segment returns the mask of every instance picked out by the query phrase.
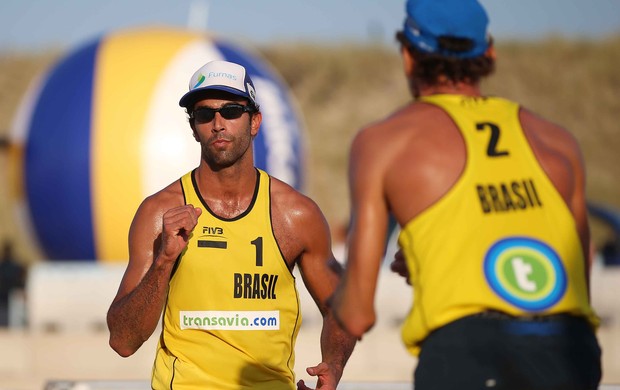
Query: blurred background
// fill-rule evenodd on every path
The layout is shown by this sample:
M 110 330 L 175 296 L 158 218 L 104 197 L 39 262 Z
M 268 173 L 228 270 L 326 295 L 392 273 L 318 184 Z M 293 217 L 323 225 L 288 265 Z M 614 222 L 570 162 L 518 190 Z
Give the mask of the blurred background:
M 266 119 L 257 142 L 257 164 L 303 191 L 319 204 L 331 225 L 336 255 L 343 261 L 349 208 L 346 170 L 350 140 L 361 127 L 383 117 L 410 100 L 394 36 L 404 20 L 404 1 L 386 0 L 245 1 L 83 0 L 4 0 L 0 5 L 0 245 L 0 384 L 0 389 L 70 388 L 80 381 L 82 386 L 123 381 L 119 388 L 139 387 L 148 381 L 157 336 L 153 336 L 134 357 L 118 358 L 107 345 L 105 313 L 115 293 L 126 262 L 126 239 L 129 222 L 140 200 L 198 164 L 197 146 L 191 139 L 184 112 L 176 105 L 193 70 L 210 59 L 225 58 L 242 62 L 251 72 Z M 620 3 L 614 0 L 523 0 L 515 3 L 481 0 L 489 14 L 498 54 L 497 73 L 482 85 L 485 94 L 508 97 L 568 128 L 582 145 L 588 176 L 587 188 L 595 256 L 592 280 L 592 301 L 603 321 L 599 334 L 603 348 L 604 384 L 620 384 L 620 306 L 615 298 L 620 291 L 620 125 Z M 377 300 L 379 323 L 357 347 L 342 380 L 346 383 L 409 383 L 415 362 L 400 345 L 399 324 L 412 302 L 407 285 L 386 270 L 381 275 Z M 304 368 L 319 361 L 320 318 L 302 285 L 304 324 L 297 343 L 297 376 L 307 379 Z

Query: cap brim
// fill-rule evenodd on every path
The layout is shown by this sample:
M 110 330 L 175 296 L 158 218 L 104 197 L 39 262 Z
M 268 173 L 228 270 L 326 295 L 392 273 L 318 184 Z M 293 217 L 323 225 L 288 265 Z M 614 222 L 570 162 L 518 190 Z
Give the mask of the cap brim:
M 186 108 L 194 104 L 198 99 L 199 101 L 200 96 L 205 95 L 206 92 L 214 90 L 227 92 L 234 95 L 242 97 L 246 99 L 251 103 L 253 103 L 249 95 L 237 89 L 226 86 L 220 85 L 212 85 L 202 88 L 198 88 L 188 92 L 184 95 L 182 97 L 179 102 L 179 105 Z

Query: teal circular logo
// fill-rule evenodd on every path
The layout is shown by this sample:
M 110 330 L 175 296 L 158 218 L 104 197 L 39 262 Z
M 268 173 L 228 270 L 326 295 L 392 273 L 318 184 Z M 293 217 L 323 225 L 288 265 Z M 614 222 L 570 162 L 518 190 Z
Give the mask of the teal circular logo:
M 499 240 L 490 248 L 485 256 L 484 269 L 486 279 L 493 291 L 504 300 L 521 309 L 528 311 L 539 311 L 544 310 L 554 305 L 561 299 L 565 292 L 567 283 L 566 273 L 559 257 L 553 249 L 543 242 L 527 237 L 513 237 Z

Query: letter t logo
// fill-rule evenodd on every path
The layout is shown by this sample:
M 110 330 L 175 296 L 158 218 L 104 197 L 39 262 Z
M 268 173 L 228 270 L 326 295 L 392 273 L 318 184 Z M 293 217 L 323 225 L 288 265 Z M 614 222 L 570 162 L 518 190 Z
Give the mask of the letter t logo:
M 521 257 L 517 257 L 512 260 L 512 264 L 517 283 L 521 289 L 528 292 L 532 292 L 536 290 L 536 283 L 528 277 L 532 272 L 532 268 L 531 264 L 526 263 Z

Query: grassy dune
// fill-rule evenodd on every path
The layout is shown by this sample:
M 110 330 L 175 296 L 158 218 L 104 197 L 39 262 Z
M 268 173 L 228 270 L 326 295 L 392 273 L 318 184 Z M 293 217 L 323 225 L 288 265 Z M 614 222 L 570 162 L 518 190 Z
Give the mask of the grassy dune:
M 334 228 L 347 222 L 349 205 L 346 178 L 346 166 L 350 140 L 359 128 L 386 115 L 409 100 L 399 56 L 396 47 L 337 45 L 325 47 L 301 44 L 263 47 L 258 49 L 290 86 L 305 124 L 307 149 L 307 171 L 306 192 L 318 202 Z M 618 123 L 620 108 L 620 36 L 604 40 L 583 42 L 552 39 L 534 43 L 507 42 L 498 44 L 498 66 L 496 74 L 483 84 L 483 92 L 510 98 L 568 128 L 582 144 L 588 172 L 587 192 L 590 200 L 607 204 L 620 209 L 620 129 Z M 6 134 L 20 99 L 30 81 L 60 56 L 56 53 L 35 54 L 0 54 L 0 136 Z M 6 184 L 0 185 L 0 238 L 18 239 L 18 233 L 12 227 Z M 0 154 L 0 180 L 5 179 L 7 168 L 6 152 Z M 594 223 L 595 238 L 600 241 L 608 232 Z M 20 256 L 28 258 L 31 254 L 25 244 L 18 247 Z

